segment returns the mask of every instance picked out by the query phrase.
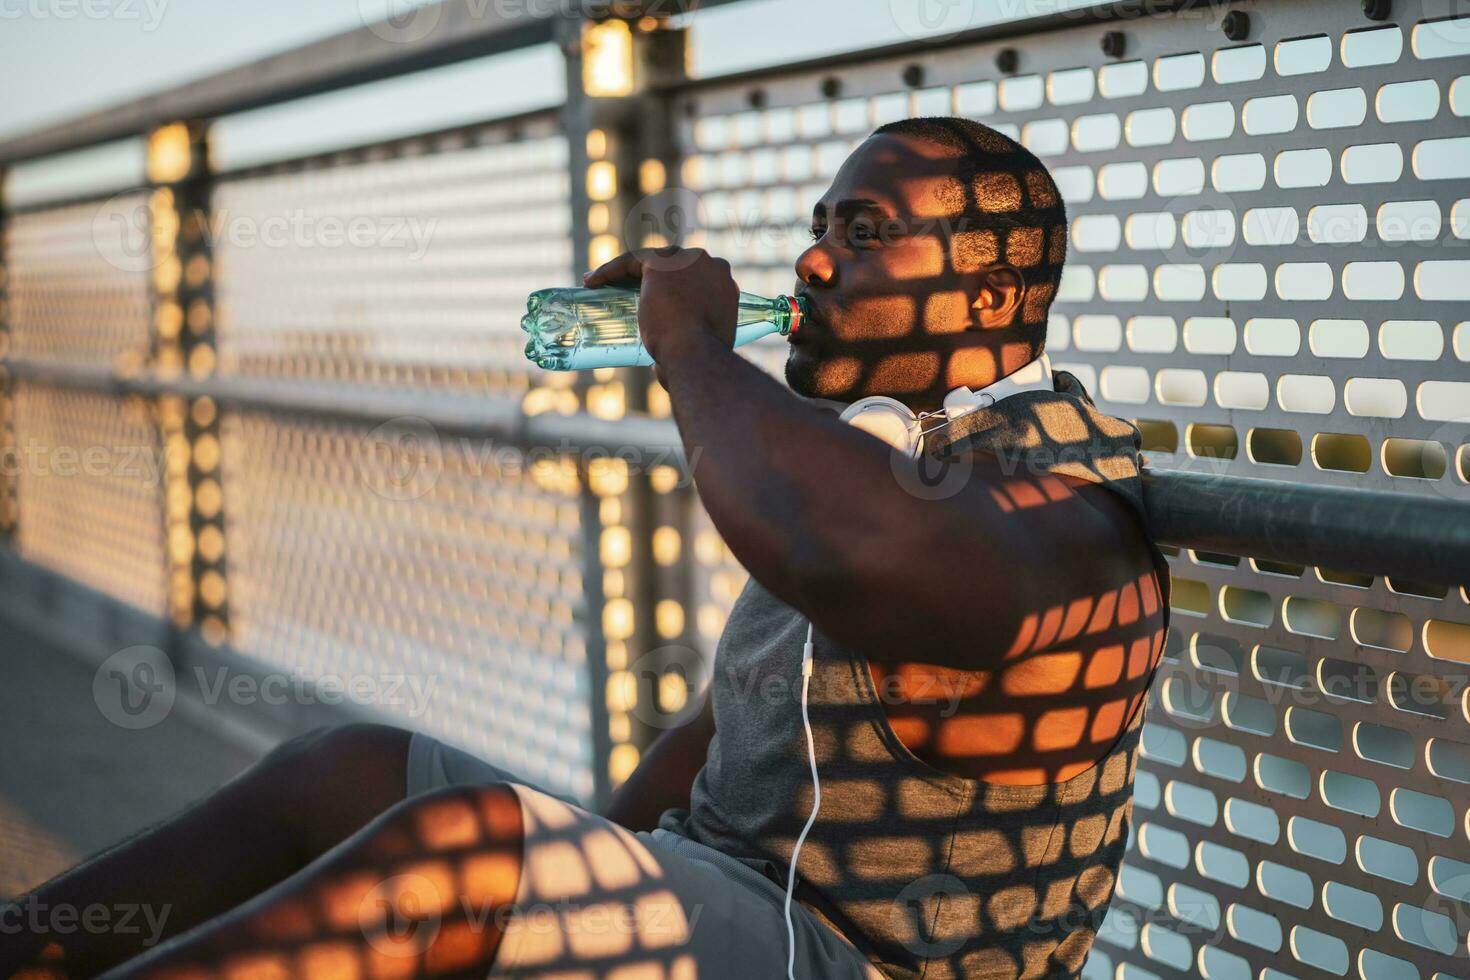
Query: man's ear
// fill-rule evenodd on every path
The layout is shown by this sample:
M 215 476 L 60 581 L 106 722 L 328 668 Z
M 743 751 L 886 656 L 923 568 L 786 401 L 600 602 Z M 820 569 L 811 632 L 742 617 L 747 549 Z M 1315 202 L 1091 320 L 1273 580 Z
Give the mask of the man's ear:
M 981 328 L 1002 328 L 1014 325 L 1019 315 L 1024 297 L 1025 285 L 1022 275 L 1015 267 L 1001 262 L 981 270 L 978 297 L 974 305 L 975 319 Z

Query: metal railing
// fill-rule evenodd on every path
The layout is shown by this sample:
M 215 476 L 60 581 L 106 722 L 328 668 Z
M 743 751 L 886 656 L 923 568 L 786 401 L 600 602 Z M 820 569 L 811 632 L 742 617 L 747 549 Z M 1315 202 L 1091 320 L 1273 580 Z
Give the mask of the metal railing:
M 683 30 L 666 19 L 500 18 L 458 0 L 412 38 L 370 27 L 0 146 L 0 166 L 131 135 L 149 138 L 149 184 L 121 194 L 31 204 L 4 212 L 0 445 L 14 462 L 0 479 L 0 532 L 17 555 L 175 629 L 193 658 L 235 655 L 308 677 L 419 674 L 442 682 L 426 705 L 377 709 L 598 804 L 699 686 L 743 574 L 697 503 L 662 393 L 643 369 L 572 378 L 536 371 L 519 356 L 515 309 L 528 288 L 565 279 L 620 249 L 672 237 L 670 201 L 703 212 L 689 239 L 729 257 L 746 289 L 782 291 L 804 212 L 843 156 L 876 124 L 907 114 L 968 114 L 1015 135 L 1048 163 L 1068 200 L 1073 242 L 1047 336 L 1054 362 L 1080 375 L 1104 411 L 1136 420 L 1148 443 L 1148 515 L 1174 566 L 1174 629 L 1146 723 L 1129 854 L 1086 975 L 1409 976 L 1464 972 L 1470 873 L 1470 684 L 1470 328 L 1463 316 L 1470 106 L 1470 19 L 1411 2 L 1371 20 L 1356 3 L 1170 4 L 1148 17 L 1114 4 L 724 78 L 686 78 Z M 552 40 L 566 54 L 569 100 L 558 112 L 534 113 L 223 174 L 209 172 L 207 122 L 219 116 Z M 317 240 L 243 241 L 230 228 L 305 222 Z M 414 218 L 433 228 L 417 255 L 386 240 Z M 327 225 L 363 218 L 364 244 L 323 245 Z M 755 344 L 750 356 L 773 366 L 780 347 Z

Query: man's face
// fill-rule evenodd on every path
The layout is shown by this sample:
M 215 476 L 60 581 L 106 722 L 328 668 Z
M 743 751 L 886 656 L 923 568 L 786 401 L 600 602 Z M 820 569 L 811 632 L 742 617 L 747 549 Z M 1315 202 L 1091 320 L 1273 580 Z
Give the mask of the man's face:
M 911 403 L 977 378 L 996 377 L 994 354 L 972 334 L 960 336 L 977 325 L 975 308 L 985 282 L 979 268 L 957 268 L 950 242 L 956 224 L 957 154 L 944 146 L 906 136 L 884 134 L 869 138 L 851 154 L 814 210 L 811 245 L 797 260 L 798 292 L 811 298 L 812 314 L 792 338 L 786 369 L 787 382 L 797 394 L 848 401 L 872 394 L 886 394 Z

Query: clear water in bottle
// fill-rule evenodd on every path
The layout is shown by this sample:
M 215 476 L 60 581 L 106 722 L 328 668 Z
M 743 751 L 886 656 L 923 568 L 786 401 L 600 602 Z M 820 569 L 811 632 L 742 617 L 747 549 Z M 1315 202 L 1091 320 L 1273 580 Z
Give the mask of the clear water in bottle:
M 619 287 L 585 288 L 571 287 L 542 289 L 529 295 L 526 313 L 520 324 L 529 336 L 524 355 L 543 369 L 568 370 L 645 365 L 654 363 L 642 343 L 637 326 L 639 290 Z M 735 347 L 774 333 L 788 335 L 797 330 L 808 311 L 805 298 L 782 296 L 772 299 L 741 292 L 739 299 Z

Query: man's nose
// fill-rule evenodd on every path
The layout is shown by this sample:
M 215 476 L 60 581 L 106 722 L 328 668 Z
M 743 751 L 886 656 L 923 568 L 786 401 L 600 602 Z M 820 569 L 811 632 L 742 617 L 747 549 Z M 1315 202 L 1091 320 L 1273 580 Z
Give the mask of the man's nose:
M 818 242 L 809 247 L 797 260 L 795 268 L 799 281 L 809 286 L 830 286 L 835 283 L 836 267 L 826 249 Z

